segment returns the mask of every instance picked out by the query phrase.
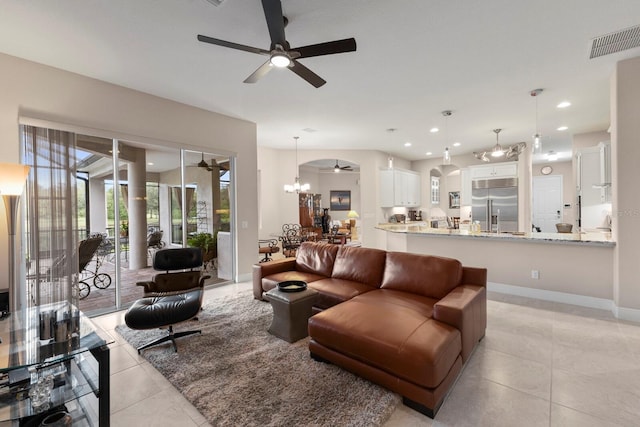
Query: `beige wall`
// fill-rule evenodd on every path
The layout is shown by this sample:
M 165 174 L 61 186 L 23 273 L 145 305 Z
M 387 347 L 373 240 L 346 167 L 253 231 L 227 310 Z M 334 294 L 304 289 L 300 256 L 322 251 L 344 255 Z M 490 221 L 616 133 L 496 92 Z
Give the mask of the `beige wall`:
M 617 242 L 614 260 L 614 300 L 622 310 L 629 309 L 640 310 L 640 264 L 639 260 L 640 224 L 640 200 L 638 188 L 640 181 L 639 159 L 640 157 L 640 57 L 619 62 L 611 79 L 611 130 L 612 152 L 612 228 L 614 237 Z
M 0 138 L 4 161 L 19 162 L 19 139 L 18 116 L 27 117 L 103 131 L 103 136 L 114 133 L 121 139 L 179 147 L 183 145 L 193 149 L 237 155 L 237 223 L 246 222 L 247 228 L 238 227 L 238 274 L 248 278 L 255 258 L 258 223 L 256 204 L 257 194 L 257 174 L 256 126 L 252 123 L 232 118 L 68 72 L 5 55 L 0 54 Z M 6 223 L 3 219 L 0 223 L 0 271 L 7 272 L 7 254 Z M 6 272 L 0 276 L 0 288 L 6 281 Z
M 298 199 L 296 194 L 288 194 L 283 191 L 283 185 L 292 183 L 295 176 L 295 150 L 275 150 L 259 147 L 258 166 L 261 172 L 260 194 L 261 198 L 261 225 L 260 236 L 266 236 L 279 233 L 283 223 L 295 223 L 299 222 Z M 379 236 L 376 232 L 375 226 L 384 220 L 383 211 L 380 207 L 379 196 L 378 172 L 380 168 L 386 168 L 389 155 L 385 153 L 376 151 L 335 150 L 331 152 L 331 158 L 336 158 L 360 165 L 360 178 L 359 182 L 360 194 L 359 201 L 353 201 L 360 206 L 358 225 L 358 233 L 363 245 L 370 247 L 384 247 L 386 241 L 379 241 Z M 298 150 L 298 163 L 303 164 L 314 160 L 327 159 L 327 152 L 320 150 Z M 310 179 L 312 193 L 322 186 L 317 180 L 314 190 L 314 181 Z M 393 163 L 399 168 L 401 162 L 397 160 Z M 402 166 L 408 166 L 408 162 L 403 161 Z M 318 180 L 322 178 L 319 173 Z
M 355 210 L 359 215 L 361 211 L 360 178 L 360 173 L 349 172 L 343 171 L 339 173 L 329 172 L 321 172 L 314 168 L 306 168 L 302 167 L 300 174 L 301 182 L 305 183 L 308 182 L 311 184 L 311 193 L 321 194 L 322 208 L 330 208 L 330 192 L 333 190 L 346 190 L 351 192 L 351 210 Z M 329 214 L 332 220 L 346 220 L 349 211 L 334 211 L 330 210 Z
M 404 235 L 406 240 L 406 250 L 410 252 L 439 255 L 459 259 L 463 265 L 488 268 L 488 281 L 496 283 L 529 288 L 536 290 L 559 292 L 607 300 L 612 300 L 613 254 L 614 248 L 608 247 L 568 244 L 513 241 L 491 238 L 468 238 L 418 234 L 388 233 L 396 246 L 400 243 Z M 539 279 L 531 279 L 531 270 L 539 270 Z

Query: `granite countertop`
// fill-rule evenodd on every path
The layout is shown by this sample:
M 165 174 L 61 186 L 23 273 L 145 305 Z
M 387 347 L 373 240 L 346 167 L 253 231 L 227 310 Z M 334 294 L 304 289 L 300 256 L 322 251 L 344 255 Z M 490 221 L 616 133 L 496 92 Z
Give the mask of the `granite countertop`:
M 615 242 L 611 239 L 611 233 L 600 232 L 556 233 L 511 232 L 495 233 L 479 232 L 475 233 L 465 230 L 438 228 L 432 228 L 423 223 L 394 224 L 390 223 L 379 224 L 375 227 L 381 230 L 398 233 L 421 235 L 444 236 L 456 238 L 467 238 L 530 242 L 549 243 L 572 244 L 581 244 L 603 246 L 615 246 Z

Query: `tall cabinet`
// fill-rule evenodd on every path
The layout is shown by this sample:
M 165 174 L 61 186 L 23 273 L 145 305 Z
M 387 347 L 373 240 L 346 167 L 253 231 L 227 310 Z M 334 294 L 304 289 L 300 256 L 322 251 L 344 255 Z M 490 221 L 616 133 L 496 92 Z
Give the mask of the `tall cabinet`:
M 321 233 L 322 225 L 322 217 L 323 213 L 322 206 L 321 194 L 305 193 L 299 193 L 299 219 L 300 225 L 304 228 L 320 229 Z

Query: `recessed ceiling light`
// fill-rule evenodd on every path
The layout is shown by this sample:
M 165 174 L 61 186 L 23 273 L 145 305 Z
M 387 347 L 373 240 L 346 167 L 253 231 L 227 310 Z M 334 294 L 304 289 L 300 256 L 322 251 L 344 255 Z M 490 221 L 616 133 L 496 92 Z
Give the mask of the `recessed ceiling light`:
M 428 156 L 430 156 L 434 153 L 430 152 L 426 152 L 427 157 Z
M 458 147 L 462 145 L 461 144 L 460 142 L 454 142 L 453 145 L 454 147 Z
M 411 142 L 405 142 L 404 145 L 406 147 L 410 147 L 412 145 Z
M 152 166 L 155 164 L 152 162 L 148 162 L 147 165 Z
M 566 108 L 570 106 L 572 104 L 568 101 L 561 101 L 557 106 L 557 108 Z
M 563 131 L 568 130 L 568 127 L 566 126 L 561 126 L 556 129 L 559 131 Z
M 440 130 L 436 127 L 434 127 L 430 129 L 431 134 L 432 133 L 435 133 L 439 131 Z

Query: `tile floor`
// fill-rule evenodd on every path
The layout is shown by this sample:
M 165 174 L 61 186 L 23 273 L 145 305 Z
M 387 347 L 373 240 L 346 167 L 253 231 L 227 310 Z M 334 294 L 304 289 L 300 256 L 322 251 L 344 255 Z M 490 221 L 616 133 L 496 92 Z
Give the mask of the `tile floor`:
M 474 354 L 434 420 L 401 405 L 387 422 L 386 427 L 407 426 L 634 426 L 640 425 L 640 325 L 617 320 L 609 312 L 494 293 L 490 293 L 488 304 L 488 326 L 486 336 Z M 207 426 L 207 422 L 165 379 L 113 330 L 122 320 L 123 312 L 98 317 L 94 320 L 117 340 L 111 347 L 111 400 L 112 426 Z M 222 286 L 206 292 L 206 298 L 213 298 L 251 288 L 251 284 L 247 282 Z

